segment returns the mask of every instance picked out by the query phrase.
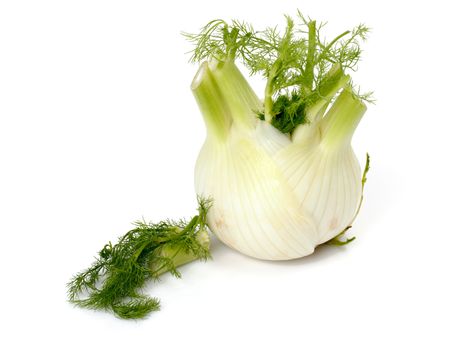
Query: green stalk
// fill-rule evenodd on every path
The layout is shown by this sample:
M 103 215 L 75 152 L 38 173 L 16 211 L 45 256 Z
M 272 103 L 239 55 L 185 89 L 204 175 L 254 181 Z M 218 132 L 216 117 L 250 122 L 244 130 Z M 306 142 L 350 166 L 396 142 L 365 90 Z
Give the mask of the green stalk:
M 191 89 L 198 104 L 206 124 L 208 136 L 217 138 L 223 140 L 227 137 L 232 121 L 232 115 L 225 99 L 208 66 L 207 62 L 201 63 L 201 65 L 191 85 Z
M 249 127 L 253 126 L 256 119 L 256 113 L 260 111 L 262 107 L 261 102 L 245 78 L 232 60 L 228 60 L 221 62 L 213 62 L 209 65 L 215 81 L 219 88 L 223 97 L 226 102 L 226 106 L 234 122 L 240 126 L 245 127 Z
M 309 146 L 311 140 L 316 140 L 319 136 L 319 126 L 322 121 L 322 117 L 328 105 L 339 90 L 346 86 L 349 80 L 349 76 L 345 75 L 340 65 L 336 64 L 331 69 L 326 76 L 321 81 L 314 91 L 306 98 L 308 107 L 305 112 L 307 117 L 310 122 L 310 125 L 299 125 L 294 131 L 292 138 L 294 143 L 305 143 Z
M 322 140 L 322 145 L 327 148 L 332 149 L 343 148 L 348 145 L 350 145 L 353 134 L 367 108 L 363 102 L 355 96 L 352 92 L 347 89 L 344 89 L 334 103 L 322 121 L 321 128 L 323 137 Z
M 319 114 L 318 112 L 331 101 L 335 94 L 342 88 L 347 85 L 350 78 L 349 76 L 345 75 L 340 65 L 339 64 L 335 64 L 328 73 L 321 81 L 314 91 L 307 97 L 307 105 L 309 106 L 306 111 L 307 116 L 312 123 L 317 120 L 316 116 Z
M 164 257 L 171 258 L 173 262 L 174 267 L 176 268 L 198 259 L 196 255 L 191 252 L 187 252 L 181 247 L 177 247 L 167 245 L 161 248 L 160 255 Z M 205 249 L 209 250 L 210 246 L 210 241 L 208 232 L 204 229 L 202 229 L 196 234 L 196 238 L 199 242 Z M 165 265 L 156 265 L 150 266 L 154 273 L 154 274 L 161 275 L 164 273 L 169 272 L 169 267 Z M 187 230 L 184 227 L 183 231 Z M 197 219 L 197 217 L 194 218 Z
M 272 99 L 273 91 L 273 81 L 272 74 L 269 74 L 269 75 L 264 92 L 264 118 L 266 122 L 271 123 L 273 116 L 273 97 Z
M 232 60 L 227 61 L 213 61 L 209 63 L 205 62 L 202 64 L 193 81 L 191 87 L 206 123 L 208 135 L 223 140 L 227 137 L 230 128 L 233 122 L 243 128 L 249 128 L 255 125 L 256 117 L 256 113 L 262 109 L 260 101 L 242 74 Z

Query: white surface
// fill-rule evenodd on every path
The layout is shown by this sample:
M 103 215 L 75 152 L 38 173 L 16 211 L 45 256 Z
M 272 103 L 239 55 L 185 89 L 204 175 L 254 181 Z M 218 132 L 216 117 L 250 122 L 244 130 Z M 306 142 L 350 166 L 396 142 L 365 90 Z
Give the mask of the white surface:
M 1 290 L 2 349 L 123 349 L 128 348 L 201 349 L 457 349 L 456 334 L 458 307 L 457 169 L 456 54 L 456 20 L 451 1 L 314 1 L 205 1 L 1 1 L 0 8 L 0 178 Z M 205 135 L 204 124 L 188 87 L 197 68 L 188 63 L 184 52 L 189 50 L 179 31 L 195 31 L 209 20 L 219 17 L 245 19 L 261 27 L 282 22 L 281 13 L 293 13 L 297 7 L 313 18 L 329 22 L 329 37 L 362 21 L 373 27 L 356 80 L 363 88 L 375 90 L 379 102 L 368 111 L 355 136 L 354 147 L 361 160 L 367 150 L 374 159 L 367 186 L 365 203 L 352 233 L 358 239 L 346 248 L 322 248 L 313 256 L 290 262 L 263 262 L 244 257 L 214 241 L 212 262 L 191 264 L 183 268 L 181 281 L 168 276 L 148 290 L 162 300 L 162 310 L 139 322 L 122 321 L 108 314 L 77 309 L 66 303 L 65 284 L 72 274 L 90 264 L 95 253 L 107 242 L 126 232 L 134 220 L 189 216 L 194 214 L 193 165 Z

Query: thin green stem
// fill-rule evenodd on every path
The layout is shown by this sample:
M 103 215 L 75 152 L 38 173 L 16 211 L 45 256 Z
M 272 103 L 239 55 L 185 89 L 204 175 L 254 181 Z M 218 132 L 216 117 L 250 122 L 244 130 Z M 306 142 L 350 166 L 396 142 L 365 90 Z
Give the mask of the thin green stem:
M 277 70 L 278 62 L 278 58 L 277 60 L 273 65 L 270 71 L 269 72 L 264 92 L 264 119 L 269 123 L 271 123 L 273 116 L 273 105 L 274 81 L 278 73 L 278 68 Z
M 310 92 L 313 88 L 314 78 L 314 73 L 315 57 L 317 41 L 316 38 L 316 21 L 310 21 L 308 24 L 308 40 L 307 53 L 306 64 L 304 74 L 304 85 Z
M 335 38 L 327 45 L 324 48 L 321 52 L 317 60 L 318 61 L 320 61 L 330 50 L 339 40 L 350 33 L 350 31 L 345 31 L 345 32 L 341 34 Z
M 272 90 L 271 82 L 268 79 L 264 93 L 264 118 L 266 122 L 271 123 L 273 117 L 272 112 L 273 107 Z
M 359 213 L 361 209 L 364 197 L 364 190 L 365 184 L 367 180 L 367 174 L 370 168 L 370 157 L 368 153 L 366 153 L 366 160 L 365 167 L 362 178 L 361 183 L 362 184 L 361 189 L 361 195 L 358 207 L 352 220 L 349 225 L 350 226 L 352 225 Z
M 132 256 L 132 260 L 135 261 L 137 261 L 138 258 L 143 251 L 151 242 L 144 242 L 137 250 L 135 254 Z
M 237 28 L 233 28 L 229 33 L 228 31 L 228 36 L 230 41 L 226 43 L 227 51 L 227 60 L 233 61 L 235 60 L 238 49 L 237 45 L 237 41 L 239 34 L 239 29 Z
M 181 233 L 185 233 L 189 231 L 194 229 L 194 228 L 197 223 L 199 217 L 196 214 L 190 221 L 180 232 Z

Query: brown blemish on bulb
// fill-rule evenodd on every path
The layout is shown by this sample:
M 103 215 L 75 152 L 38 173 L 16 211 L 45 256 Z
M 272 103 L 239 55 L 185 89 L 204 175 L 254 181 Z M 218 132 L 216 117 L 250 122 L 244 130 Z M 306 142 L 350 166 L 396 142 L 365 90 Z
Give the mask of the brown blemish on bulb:
M 337 228 L 338 220 L 335 216 L 330 222 L 329 226 L 329 230 L 333 230 Z
M 212 224 L 213 230 L 213 231 L 218 237 L 218 238 L 231 248 L 238 250 L 235 246 L 232 236 L 227 234 L 228 227 L 225 221 L 224 215 L 220 215 L 217 219 L 215 219 L 213 226 Z
M 225 228 L 226 224 L 224 218 L 224 216 L 220 216 L 217 220 L 216 218 L 215 225 L 216 229 L 220 230 L 224 228 Z

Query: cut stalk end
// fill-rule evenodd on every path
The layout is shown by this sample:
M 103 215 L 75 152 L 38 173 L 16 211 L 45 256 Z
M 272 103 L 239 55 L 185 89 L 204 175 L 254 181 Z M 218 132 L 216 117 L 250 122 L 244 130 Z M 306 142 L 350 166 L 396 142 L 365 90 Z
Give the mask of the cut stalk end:
M 218 64 L 210 64 L 210 70 L 223 95 L 234 121 L 238 126 L 245 127 L 254 127 L 256 119 L 255 113 L 261 110 L 262 106 L 259 99 L 243 75 L 233 61 L 228 60 L 223 62 L 218 62 Z
M 216 137 L 223 140 L 228 134 L 232 121 L 232 117 L 223 95 L 209 67 L 207 62 L 203 62 L 199 68 L 191 84 L 191 89 L 205 121 L 207 129 L 207 133 L 209 137 Z
M 321 129 L 323 137 L 321 142 L 324 147 L 329 148 L 339 148 L 343 146 L 350 145 L 353 135 L 359 123 L 367 108 L 365 104 L 348 89 L 344 89 L 335 101 L 330 109 L 322 120 Z
M 186 252 L 181 248 L 165 245 L 161 250 L 161 254 L 163 257 L 172 259 L 173 265 L 176 268 L 196 260 L 201 259 L 190 251 Z M 209 250 L 210 248 L 210 238 L 207 229 L 202 229 L 197 233 L 196 238 L 197 240 L 204 249 Z M 151 266 L 152 270 L 157 272 L 157 275 L 163 275 L 161 274 L 171 271 L 168 265 L 162 266 L 159 264 Z

